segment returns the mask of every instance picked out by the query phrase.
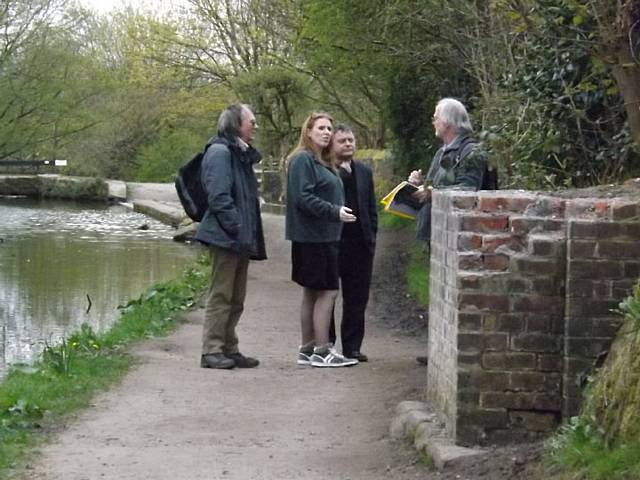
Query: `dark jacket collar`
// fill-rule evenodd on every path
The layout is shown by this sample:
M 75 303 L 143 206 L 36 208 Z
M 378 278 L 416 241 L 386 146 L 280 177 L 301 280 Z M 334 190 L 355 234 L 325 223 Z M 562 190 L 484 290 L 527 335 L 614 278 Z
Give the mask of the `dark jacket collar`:
M 233 154 L 242 161 L 252 164 L 260 162 L 262 158 L 261 153 L 249 144 L 248 149 L 244 150 L 241 147 L 236 138 L 232 140 L 225 137 L 216 137 L 209 141 L 209 144 L 222 144 L 228 147 Z

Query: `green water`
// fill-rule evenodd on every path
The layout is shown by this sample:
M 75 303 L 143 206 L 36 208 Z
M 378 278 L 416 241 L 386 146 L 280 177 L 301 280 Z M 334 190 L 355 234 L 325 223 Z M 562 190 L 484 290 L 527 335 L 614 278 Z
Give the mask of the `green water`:
M 195 248 L 170 240 L 174 229 L 120 206 L 93 205 L 21 199 L 0 199 L 0 376 L 11 363 L 30 363 L 47 342 L 55 343 L 86 322 L 99 331 L 106 329 L 118 318 L 118 305 L 138 296 L 151 284 L 176 277 L 196 256 Z

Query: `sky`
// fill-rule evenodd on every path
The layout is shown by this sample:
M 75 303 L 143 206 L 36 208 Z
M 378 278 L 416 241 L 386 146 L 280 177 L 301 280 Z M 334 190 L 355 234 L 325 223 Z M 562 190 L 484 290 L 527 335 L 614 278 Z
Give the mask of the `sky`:
M 184 2 L 181 0 L 76 0 L 82 5 L 102 14 L 107 13 L 114 9 L 122 8 L 123 6 L 144 7 L 159 11 L 165 11 L 170 9 L 174 6 Z

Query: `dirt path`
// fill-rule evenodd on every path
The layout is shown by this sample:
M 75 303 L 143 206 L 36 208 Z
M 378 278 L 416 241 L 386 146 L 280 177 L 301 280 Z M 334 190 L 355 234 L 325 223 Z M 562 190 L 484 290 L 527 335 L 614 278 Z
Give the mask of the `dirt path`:
M 141 361 L 119 386 L 97 398 L 93 407 L 81 415 L 47 445 L 24 478 L 56 480 L 134 479 L 177 480 L 216 479 L 247 480 L 251 479 L 362 480 L 426 478 L 430 474 L 416 462 L 411 448 L 390 442 L 387 431 L 394 406 L 403 399 L 418 399 L 426 381 L 426 370 L 415 362 L 415 356 L 425 352 L 425 340 L 382 327 L 383 319 L 370 318 L 363 351 L 369 355 L 371 362 L 346 369 L 315 369 L 295 366 L 295 353 L 299 341 L 298 310 L 300 289 L 290 281 L 289 244 L 283 241 L 283 217 L 264 214 L 269 261 L 252 263 L 245 312 L 239 326 L 240 346 L 244 353 L 257 356 L 263 362 L 258 369 L 219 371 L 198 368 L 202 310 L 191 312 L 177 331 L 169 337 L 142 343 L 134 351 Z M 381 253 L 374 274 L 379 279 L 391 265 Z

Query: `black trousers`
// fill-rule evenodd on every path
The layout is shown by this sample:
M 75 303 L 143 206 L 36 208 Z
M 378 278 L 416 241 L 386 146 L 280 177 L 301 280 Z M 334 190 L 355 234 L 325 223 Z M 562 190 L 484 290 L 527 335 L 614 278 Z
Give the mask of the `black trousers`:
M 343 303 L 343 312 L 340 330 L 343 353 L 349 354 L 360 351 L 365 331 L 365 311 L 367 306 L 371 281 L 374 255 L 370 248 L 361 240 L 351 240 L 347 239 L 340 242 L 339 266 Z M 330 342 L 336 343 L 335 323 L 332 318 L 330 329 Z

